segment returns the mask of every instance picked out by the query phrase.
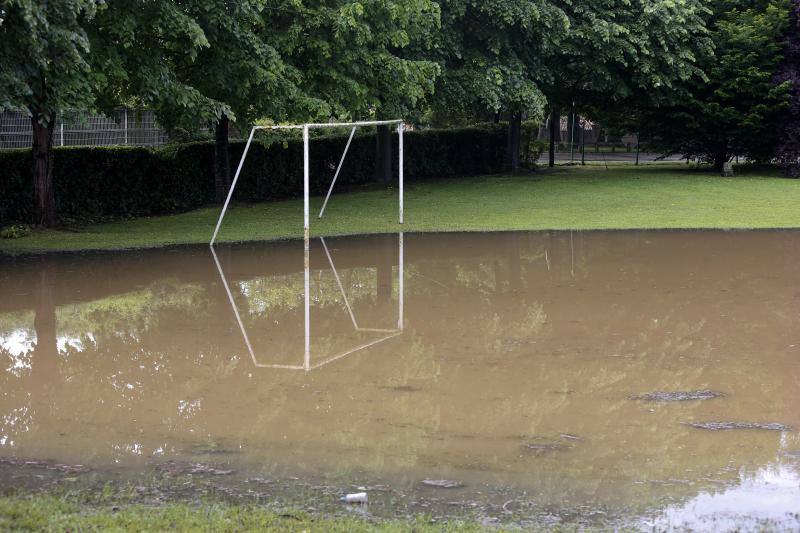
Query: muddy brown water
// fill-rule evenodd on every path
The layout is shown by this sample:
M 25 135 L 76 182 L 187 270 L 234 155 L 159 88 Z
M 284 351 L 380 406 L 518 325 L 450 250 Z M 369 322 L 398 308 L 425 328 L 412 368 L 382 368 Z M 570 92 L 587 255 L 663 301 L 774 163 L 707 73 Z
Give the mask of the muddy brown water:
M 314 509 L 343 507 L 337 497 L 364 487 L 370 496 L 369 513 L 386 514 L 429 512 L 444 516 L 470 514 L 488 522 L 550 525 L 558 522 L 668 527 L 799 527 L 800 481 L 800 233 L 794 232 L 580 232 L 403 235 L 387 235 L 310 241 L 307 322 L 303 242 L 224 245 L 216 248 L 216 261 L 206 246 L 147 251 L 0 258 L 0 462 L 16 473 L 0 478 L 7 487 L 26 487 L 25 471 L 61 472 L 54 465 L 84 465 L 89 473 L 65 471 L 65 475 L 141 480 L 143 476 L 192 476 L 231 494 L 252 494 L 265 487 L 266 498 L 286 497 Z

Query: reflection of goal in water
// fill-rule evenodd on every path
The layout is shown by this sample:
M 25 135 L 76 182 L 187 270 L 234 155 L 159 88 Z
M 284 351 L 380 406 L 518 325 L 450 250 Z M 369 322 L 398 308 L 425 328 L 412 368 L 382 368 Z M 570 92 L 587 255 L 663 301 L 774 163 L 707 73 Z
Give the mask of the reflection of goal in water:
M 402 334 L 404 321 L 404 266 L 403 233 L 398 233 L 398 316 L 396 328 L 371 328 L 359 326 L 357 319 L 343 286 L 334 262 L 324 238 L 319 238 L 324 250 L 353 327 L 356 332 L 371 332 L 383 334 L 380 337 L 347 350 L 327 357 L 313 365 L 311 361 L 310 268 L 309 254 L 310 250 L 308 237 L 304 241 L 304 346 L 303 363 L 296 365 L 259 363 L 234 299 L 226 277 L 213 246 L 210 249 L 216 267 L 238 325 L 254 365 L 260 368 L 274 368 L 310 371 L 398 336 Z

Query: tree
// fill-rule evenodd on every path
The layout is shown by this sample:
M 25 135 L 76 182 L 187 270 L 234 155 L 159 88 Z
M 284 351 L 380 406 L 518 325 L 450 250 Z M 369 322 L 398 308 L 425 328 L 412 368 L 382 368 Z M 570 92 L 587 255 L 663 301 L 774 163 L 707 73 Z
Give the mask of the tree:
M 711 50 L 704 19 L 707 11 L 703 3 L 697 0 L 674 2 L 670 0 L 588 0 L 577 3 L 564 3 L 562 7 L 569 24 L 569 31 L 558 39 L 549 50 L 546 73 L 541 85 L 550 105 L 551 123 L 557 126 L 562 109 L 569 109 L 571 113 L 614 106 L 620 103 L 655 98 L 662 92 L 670 92 L 674 86 L 686 80 L 702 78 L 702 73 L 697 64 L 698 56 Z M 554 163 L 557 128 L 551 128 L 550 165 Z
M 787 29 L 784 56 L 780 69 L 775 79 L 776 85 L 781 86 L 788 84 L 790 103 L 788 112 L 783 115 L 779 130 L 779 140 L 776 150 L 776 157 L 788 176 L 796 178 L 800 177 L 800 0 L 792 0 L 791 5 L 789 23 Z
M 112 108 L 124 100 L 153 108 L 161 125 L 173 133 L 181 128 L 195 132 L 201 125 L 220 124 L 219 130 L 227 130 L 228 118 L 235 118 L 233 107 L 247 98 L 253 81 L 246 73 L 260 71 L 254 61 L 263 60 L 264 71 L 271 66 L 258 44 L 248 33 L 248 23 L 252 22 L 252 3 L 199 0 L 184 2 L 163 0 L 155 2 L 111 2 L 98 15 L 88 29 L 92 48 L 92 64 L 110 78 L 100 95 L 99 103 L 104 110 Z M 224 150 L 216 150 L 215 175 L 223 181 L 217 184 L 218 194 L 228 186 L 227 135 L 225 131 Z M 234 94 L 236 84 L 240 84 L 243 94 L 238 100 Z M 253 62 L 246 63 L 244 57 L 245 51 L 253 54 Z M 226 76 L 230 77 L 227 88 L 223 80 Z M 227 53 L 229 57 L 227 65 L 223 59 Z
M 788 82 L 774 84 L 774 78 L 783 56 L 783 36 L 788 24 L 788 9 L 785 0 L 718 0 L 714 5 L 708 24 L 715 48 L 700 58 L 699 65 L 705 73 L 705 80 L 694 78 L 678 86 L 660 102 L 647 107 L 642 114 L 642 132 L 650 147 L 669 153 L 678 153 L 712 163 L 718 171 L 735 154 L 754 161 L 764 161 L 772 158 L 777 141 L 779 117 L 787 108 Z
M 453 117 L 482 115 L 488 111 L 498 116 L 502 111 L 509 115 L 509 136 L 508 167 L 513 171 L 518 170 L 521 121 L 524 114 L 533 118 L 541 118 L 546 103 L 541 88 L 545 53 L 568 29 L 568 22 L 563 12 L 555 3 L 548 0 L 525 0 L 519 1 L 497 0 L 442 0 L 442 30 L 437 39 L 432 55 L 441 66 L 442 75 L 437 83 L 434 106 L 439 113 Z
M 439 65 L 417 52 L 428 49 L 439 26 L 439 7 L 433 0 L 374 0 L 369 2 L 350 0 L 314 0 L 301 3 L 288 1 L 265 11 L 269 19 L 269 27 L 277 34 L 276 47 L 302 77 L 298 82 L 301 94 L 326 104 L 330 117 L 340 119 L 374 118 L 379 119 L 406 117 L 416 112 L 434 88 L 434 81 L 439 72 Z M 376 179 L 388 183 L 392 178 L 390 131 L 385 127 L 379 129 L 376 142 Z
M 95 15 L 97 8 L 95 0 L 56 0 L 45 2 L 26 0 L 3 0 L 0 4 L 0 93 L 0 108 L 25 108 L 30 115 L 33 134 L 33 178 L 35 206 L 35 224 L 48 227 L 56 223 L 56 217 L 52 168 L 53 163 L 52 148 L 54 121 L 57 113 L 69 108 L 91 106 L 94 101 L 94 86 L 98 81 L 87 60 L 90 46 L 84 27 Z
M 589 0 L 582 2 L 559 2 L 547 0 L 508 1 L 444 0 L 442 7 L 443 29 L 437 50 L 444 71 L 437 88 L 436 103 L 454 114 L 470 113 L 477 109 L 508 112 L 509 118 L 509 168 L 516 170 L 519 164 L 519 133 L 522 116 L 541 117 L 548 103 L 552 115 L 551 138 L 557 134 L 561 108 L 574 108 L 574 103 L 587 107 L 601 100 L 621 100 L 634 94 L 696 75 L 694 50 L 705 46 L 702 3 L 698 0 L 675 2 L 668 0 Z
M 242 131 L 258 119 L 268 118 L 277 123 L 290 117 L 306 120 L 324 105 L 304 105 L 297 84 L 301 74 L 285 63 L 280 53 L 270 41 L 271 29 L 269 23 L 272 4 L 257 0 L 195 0 L 182 3 L 183 11 L 199 28 L 208 44 L 200 48 L 195 56 L 176 53 L 172 58 L 177 79 L 199 91 L 204 96 L 225 105 L 212 120 L 215 130 L 215 195 L 218 202 L 223 201 L 231 183 L 229 152 L 229 124 L 234 121 Z M 180 127 L 192 130 L 199 128 L 207 117 L 191 107 L 176 108 L 173 101 L 153 102 L 161 123 L 174 130 Z
M 133 99 L 141 102 L 170 108 L 176 112 L 187 111 L 199 119 L 210 120 L 230 110 L 228 106 L 205 96 L 196 89 L 180 80 L 174 70 L 178 57 L 196 58 L 199 51 L 209 45 L 201 28 L 183 9 L 183 5 L 169 1 L 149 2 L 97 2 L 89 0 L 56 0 L 45 2 L 21 0 L 4 0 L 0 8 L 0 102 L 3 108 L 24 107 L 30 112 L 33 130 L 34 186 L 37 224 L 50 227 L 57 222 L 52 172 L 52 143 L 54 120 L 57 114 L 70 110 L 100 108 L 106 110 Z

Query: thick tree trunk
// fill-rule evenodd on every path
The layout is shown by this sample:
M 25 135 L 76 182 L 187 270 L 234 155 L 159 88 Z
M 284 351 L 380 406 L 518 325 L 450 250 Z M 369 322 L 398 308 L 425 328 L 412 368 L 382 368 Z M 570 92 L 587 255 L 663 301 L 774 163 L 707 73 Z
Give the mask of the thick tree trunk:
M 719 172 L 723 171 L 724 164 L 727 162 L 728 158 L 727 154 L 723 152 L 724 153 L 718 153 L 714 155 L 713 166 L 714 170 Z
M 45 227 L 52 227 L 56 221 L 56 215 L 52 169 L 53 165 L 53 154 L 52 149 L 53 127 L 52 118 L 40 112 L 33 112 L 31 120 L 33 133 L 33 147 L 32 145 L 35 212 L 35 224 Z
M 374 177 L 375 181 L 388 186 L 392 183 L 393 179 L 392 152 L 392 137 L 390 129 L 388 125 L 377 126 L 376 145 L 376 152 L 374 172 Z
M 557 138 L 560 134 L 560 113 L 556 106 L 553 106 L 550 119 L 550 135 L 549 158 L 549 167 L 554 167 L 555 161 L 555 150 L 557 142 Z
M 227 116 L 223 114 L 216 125 L 215 138 L 214 164 L 215 180 L 215 202 L 222 203 L 226 198 L 231 185 L 230 162 L 229 139 L 229 120 Z
M 510 117 L 508 131 L 507 166 L 510 171 L 515 173 L 520 171 L 520 157 L 521 135 L 521 129 L 522 113 L 513 113 Z

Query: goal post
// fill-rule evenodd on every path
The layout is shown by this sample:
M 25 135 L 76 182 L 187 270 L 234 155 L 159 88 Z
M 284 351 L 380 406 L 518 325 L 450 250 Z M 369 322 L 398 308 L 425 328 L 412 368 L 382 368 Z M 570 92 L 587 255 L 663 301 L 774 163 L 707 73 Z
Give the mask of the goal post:
M 400 119 L 388 120 L 320 123 L 311 123 L 292 125 L 262 126 L 254 126 L 251 130 L 215 228 L 213 235 L 209 244 L 213 246 L 216 240 L 239 178 L 256 131 L 261 130 L 272 130 L 295 129 L 302 130 L 303 150 L 303 228 L 304 240 L 308 241 L 310 226 L 309 216 L 310 204 L 310 144 L 309 131 L 313 129 L 336 128 L 352 128 L 347 142 L 319 214 L 317 218 L 322 218 L 356 130 L 361 127 L 396 125 L 398 137 L 398 187 L 399 191 L 398 206 L 398 222 L 403 225 L 404 213 L 404 156 L 403 133 L 405 129 L 404 121 Z

